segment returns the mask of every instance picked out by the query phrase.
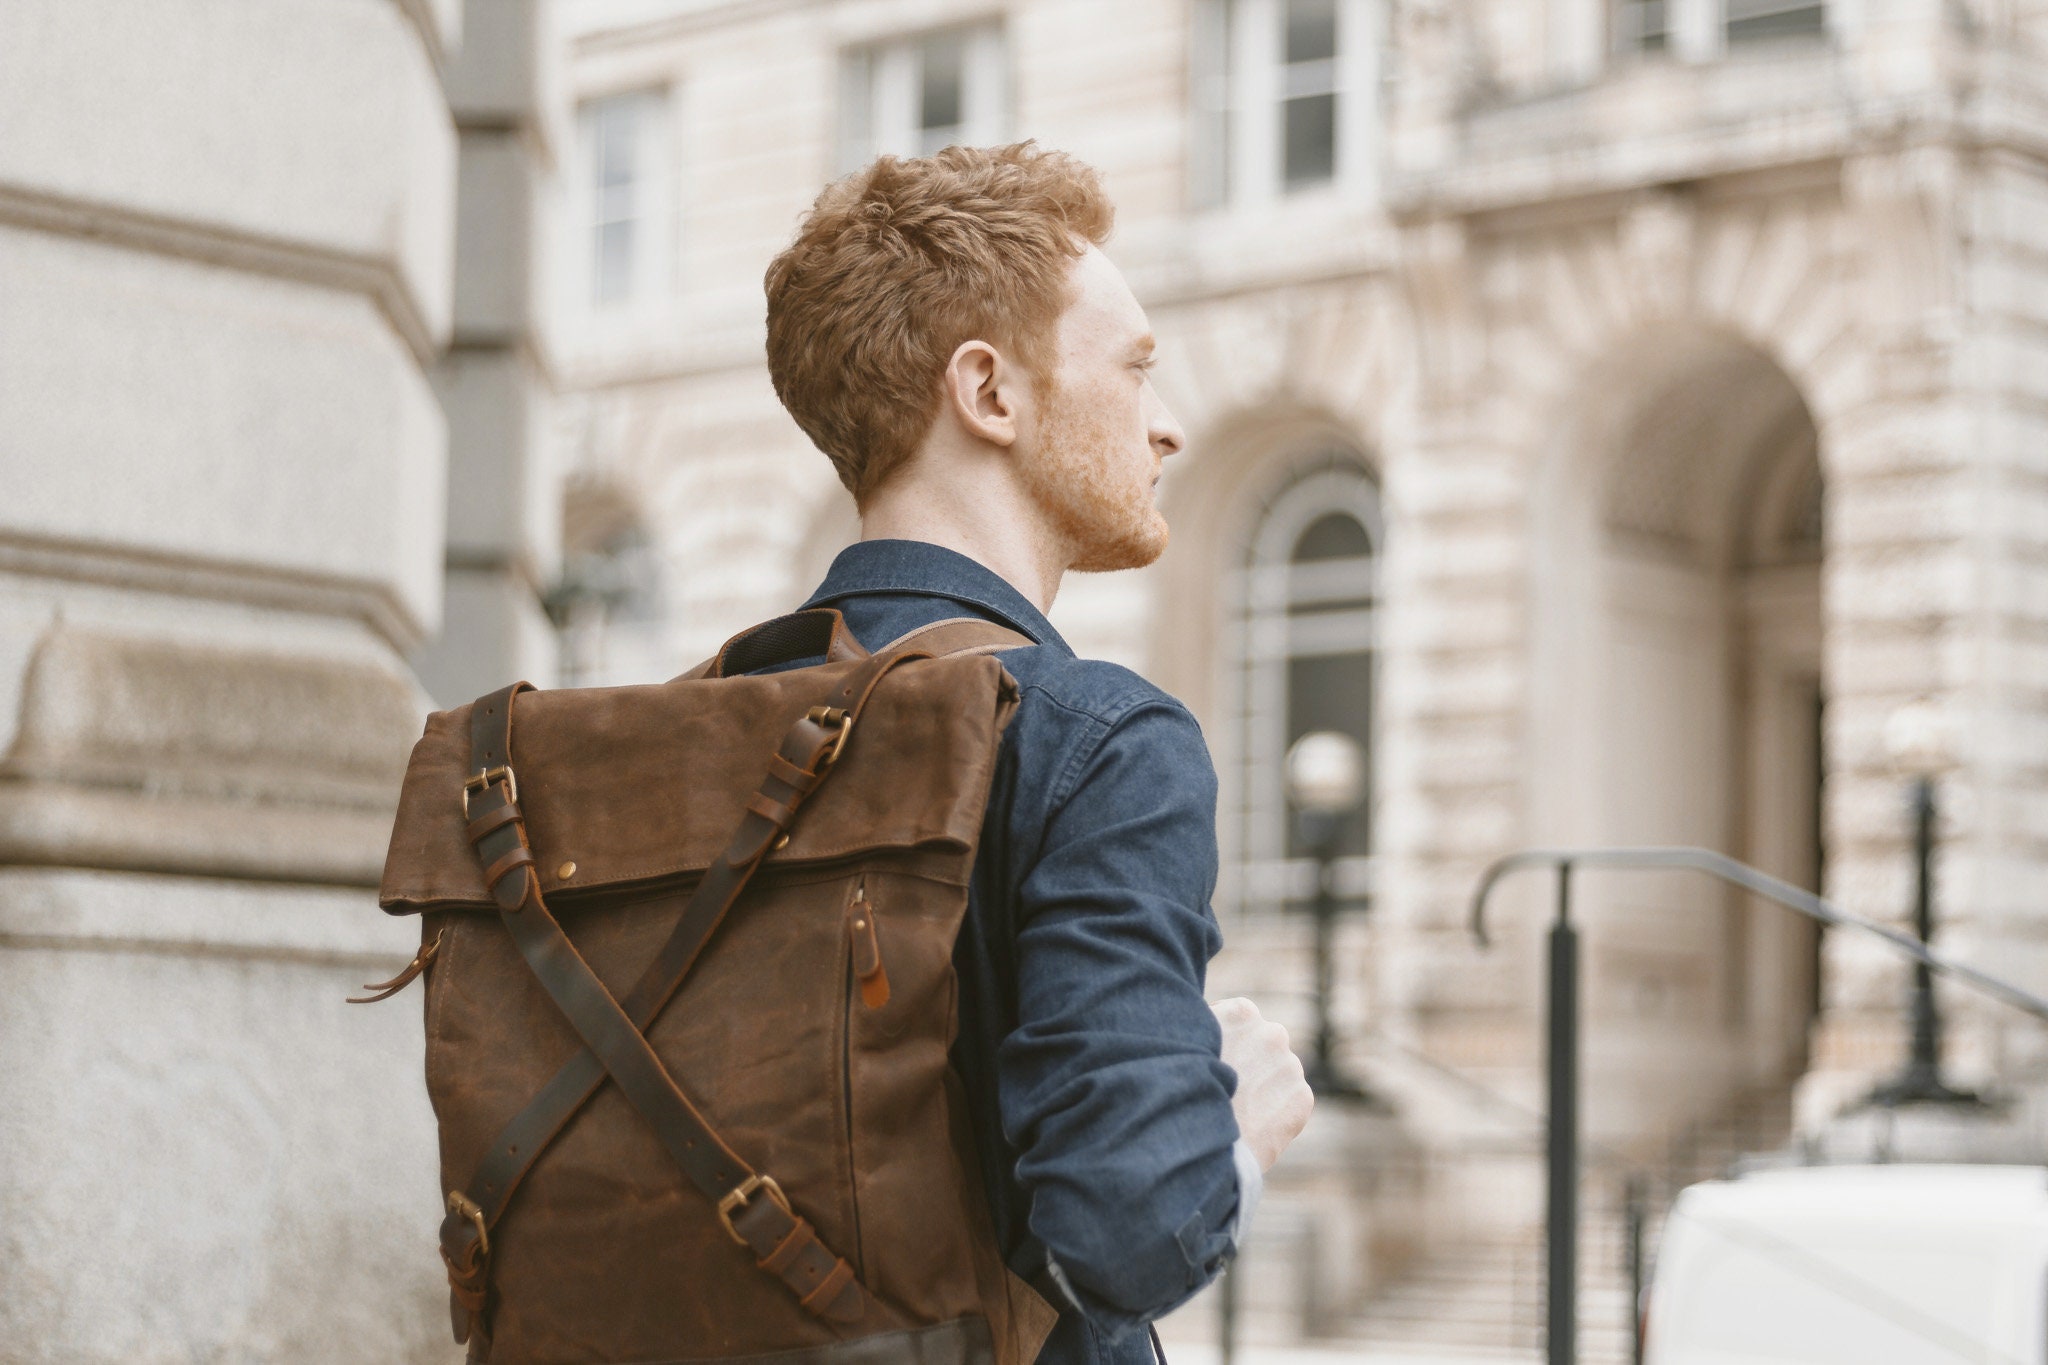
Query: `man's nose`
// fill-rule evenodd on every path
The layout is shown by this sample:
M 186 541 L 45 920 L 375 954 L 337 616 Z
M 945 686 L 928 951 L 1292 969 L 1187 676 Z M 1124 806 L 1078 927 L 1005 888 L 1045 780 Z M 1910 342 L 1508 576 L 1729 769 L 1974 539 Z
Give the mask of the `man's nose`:
M 1148 437 L 1150 445 L 1162 460 L 1183 450 L 1186 445 L 1186 435 L 1180 424 L 1163 402 L 1153 399 L 1154 410 L 1148 423 Z

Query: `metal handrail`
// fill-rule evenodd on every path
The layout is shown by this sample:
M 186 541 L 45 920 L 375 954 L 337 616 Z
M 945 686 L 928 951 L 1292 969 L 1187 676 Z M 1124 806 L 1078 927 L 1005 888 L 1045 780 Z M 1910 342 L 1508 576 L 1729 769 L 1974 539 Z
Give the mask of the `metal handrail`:
M 1712 876 L 1827 925 L 1853 928 L 1883 939 L 1895 949 L 1934 970 L 1964 982 L 2014 1008 L 2048 1022 L 2048 1000 L 2017 985 L 1937 952 L 1903 931 L 1834 906 L 1822 898 L 1713 850 L 1679 846 L 1673 847 L 1553 849 L 1527 850 L 1502 857 L 1489 866 L 1476 892 L 1471 911 L 1471 930 L 1481 947 L 1490 943 L 1485 924 L 1485 908 L 1489 894 L 1499 881 L 1523 868 L 1597 866 L 1690 870 Z
M 1474 895 L 1470 927 L 1480 946 L 1488 945 L 1484 910 L 1493 887 L 1512 872 L 1529 867 L 1553 867 L 1557 874 L 1556 913 L 1549 933 L 1547 1014 L 1546 1089 L 1549 1111 L 1546 1126 L 1546 1359 L 1549 1365 L 1574 1365 L 1576 1358 L 1578 1183 L 1581 1166 L 1578 1110 L 1579 994 L 1579 935 L 1571 915 L 1573 874 L 1582 867 L 1700 871 L 1825 925 L 1855 929 L 1875 937 L 1921 965 L 1919 990 L 1930 1017 L 1922 1045 L 1931 1048 L 1935 1035 L 1931 1023 L 1931 973 L 1938 971 L 2039 1020 L 2048 1020 L 2048 1001 L 2017 985 L 1937 953 L 1923 939 L 1836 907 L 1818 896 L 1710 849 L 1682 847 L 1551 849 L 1528 850 L 1502 857 L 1489 866 Z M 1926 811 L 1932 809 L 1922 799 L 1922 926 L 1925 933 Z M 1935 1076 L 1932 1090 L 1949 1093 Z

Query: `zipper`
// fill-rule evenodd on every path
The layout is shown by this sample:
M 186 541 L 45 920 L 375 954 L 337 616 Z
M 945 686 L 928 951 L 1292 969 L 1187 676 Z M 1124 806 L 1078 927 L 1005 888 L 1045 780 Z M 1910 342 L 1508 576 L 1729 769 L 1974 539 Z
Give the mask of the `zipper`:
M 849 951 L 842 986 L 842 1098 L 853 1232 L 854 1265 L 857 1277 L 865 1273 L 859 1214 L 859 1183 L 856 1161 L 854 1103 L 851 1075 L 854 1019 L 854 991 L 860 958 L 859 935 L 851 926 L 858 919 L 866 919 L 868 931 L 872 935 L 871 908 L 865 898 L 865 879 L 858 878 L 848 905 Z
M 890 988 L 881 954 L 873 906 L 866 898 L 864 876 L 856 887 L 848 913 L 848 925 L 851 944 L 851 965 L 854 978 L 858 981 L 863 1004 L 870 1010 L 882 1008 L 890 999 Z

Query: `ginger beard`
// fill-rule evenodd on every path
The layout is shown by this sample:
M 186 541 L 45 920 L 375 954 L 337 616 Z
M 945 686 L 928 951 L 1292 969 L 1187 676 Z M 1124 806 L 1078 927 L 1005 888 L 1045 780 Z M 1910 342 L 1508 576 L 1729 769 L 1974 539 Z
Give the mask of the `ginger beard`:
M 1160 463 L 1147 444 L 1141 457 L 1128 451 L 1129 438 L 1106 412 L 1084 403 L 1065 401 L 1056 383 L 1046 381 L 1037 451 L 1019 470 L 1024 487 L 1068 543 L 1072 558 L 1069 568 L 1080 572 L 1104 572 L 1149 566 L 1163 554 L 1169 539 L 1169 527 L 1154 503 L 1154 485 Z

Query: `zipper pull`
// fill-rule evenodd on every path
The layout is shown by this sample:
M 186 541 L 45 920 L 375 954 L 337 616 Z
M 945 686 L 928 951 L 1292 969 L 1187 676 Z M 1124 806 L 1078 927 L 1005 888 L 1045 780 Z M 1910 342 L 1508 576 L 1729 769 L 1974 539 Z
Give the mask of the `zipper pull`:
M 863 1003 L 869 1009 L 880 1009 L 890 999 L 890 988 L 881 957 L 872 904 L 865 896 L 865 888 L 863 883 L 857 887 L 849 909 L 849 930 L 852 947 L 852 968 L 859 984 Z
M 409 964 L 396 976 L 385 982 L 365 985 L 362 989 L 374 993 L 363 997 L 349 997 L 346 1003 L 376 1003 L 400 992 L 424 971 L 434 960 L 447 931 L 445 926 L 430 943 L 423 944 Z

